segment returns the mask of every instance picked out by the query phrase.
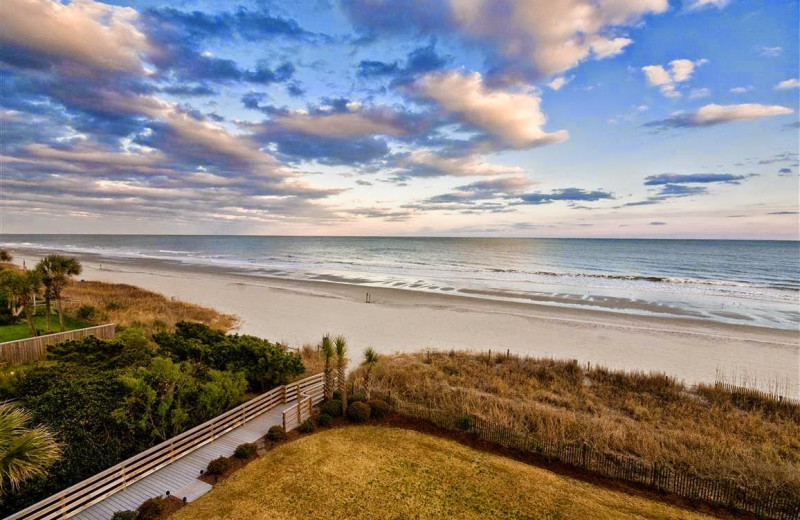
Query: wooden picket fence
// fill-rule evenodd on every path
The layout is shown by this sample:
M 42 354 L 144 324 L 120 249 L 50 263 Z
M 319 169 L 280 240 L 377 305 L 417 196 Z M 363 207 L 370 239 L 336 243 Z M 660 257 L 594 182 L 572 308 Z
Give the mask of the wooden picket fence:
M 79 329 L 13 341 L 0 343 L 0 364 L 8 364 L 12 365 L 35 362 L 47 359 L 47 346 L 73 340 L 79 340 L 90 336 L 94 336 L 101 339 L 110 339 L 114 337 L 116 324 L 112 323 L 98 326 Z
M 759 399 L 775 401 L 778 405 L 793 406 L 800 407 L 800 399 L 787 397 L 775 392 L 769 392 L 753 388 L 735 385 L 717 381 L 715 387 L 730 393 L 735 396 L 745 396 Z
M 721 480 L 702 477 L 661 465 L 640 460 L 633 457 L 599 451 L 586 444 L 565 444 L 542 438 L 530 432 L 518 432 L 476 416 L 431 408 L 390 398 L 393 407 L 399 414 L 424 420 L 446 430 L 468 432 L 482 440 L 524 453 L 536 453 L 546 459 L 582 468 L 592 473 L 643 485 L 680 496 L 754 514 L 761 518 L 777 520 L 800 520 L 800 498 L 782 490 L 776 490 L 768 494 L 742 486 L 731 480 Z
M 4 520 L 49 520 L 69 518 L 136 482 L 258 416 L 280 405 L 289 402 L 302 395 L 315 403 L 322 401 L 322 374 L 317 374 L 294 383 L 278 387 L 160 444 L 136 455 L 15 514 Z

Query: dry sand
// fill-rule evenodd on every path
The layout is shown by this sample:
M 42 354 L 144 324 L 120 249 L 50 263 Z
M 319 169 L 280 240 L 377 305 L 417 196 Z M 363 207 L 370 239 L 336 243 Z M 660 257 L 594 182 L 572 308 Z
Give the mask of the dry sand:
M 168 266 L 142 261 L 117 262 L 83 257 L 84 279 L 131 284 L 238 315 L 242 319 L 239 331 L 294 345 L 316 344 L 325 332 L 346 335 L 354 358 L 369 345 L 384 353 L 425 349 L 466 349 L 571 359 L 620 369 L 664 372 L 690 383 L 715 381 L 719 374 L 795 397 L 800 395 L 800 332 L 727 324 L 683 318 L 664 318 L 521 303 L 384 288 L 260 277 L 192 267 Z M 25 259 L 32 266 L 38 257 L 17 254 L 16 262 Z M 365 303 L 365 292 L 372 294 L 372 304 Z

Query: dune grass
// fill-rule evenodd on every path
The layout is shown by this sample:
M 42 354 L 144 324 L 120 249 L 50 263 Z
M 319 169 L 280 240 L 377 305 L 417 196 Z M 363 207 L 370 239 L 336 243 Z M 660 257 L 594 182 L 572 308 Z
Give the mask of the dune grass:
M 699 520 L 711 517 L 582 482 L 499 456 L 477 451 L 452 441 L 408 430 L 371 426 L 354 426 L 320 432 L 279 447 L 254 461 L 199 499 L 175 514 L 172 520 L 231 520 L 245 518 L 250 520 L 318 518 L 367 520 L 372 519 L 549 519 L 621 520 L 634 518 Z
M 800 496 L 800 407 L 783 405 L 764 399 L 749 399 L 707 386 L 689 388 L 664 375 L 615 372 L 600 368 L 587 369 L 573 362 L 499 356 L 490 359 L 486 354 L 452 352 L 407 354 L 384 357 L 372 371 L 372 393 L 392 394 L 395 398 L 433 408 L 473 414 L 516 431 L 534 433 L 545 439 L 566 444 L 586 443 L 598 450 L 631 456 L 705 477 L 734 480 L 741 485 L 767 494 L 777 490 Z M 362 376 L 358 371 L 351 376 L 357 385 Z
M 135 326 L 152 331 L 170 329 L 179 321 L 194 321 L 203 323 L 218 330 L 229 331 L 238 324 L 238 318 L 232 315 L 224 314 L 213 309 L 182 301 L 173 301 L 160 294 L 133 286 L 124 284 L 115 284 L 92 281 L 70 283 L 63 294 L 73 302 L 69 306 L 70 312 L 74 314 L 81 305 L 91 305 L 95 311 L 90 317 L 90 321 L 96 324 L 114 322 L 121 328 Z
M 14 341 L 31 337 L 29 326 L 23 317 L 18 323 L 0 326 L 0 342 Z M 87 323 L 73 318 L 69 316 L 65 316 L 64 322 L 66 331 L 87 327 Z M 44 315 L 36 315 L 34 318 L 34 324 L 37 330 L 42 331 L 42 334 L 46 334 L 46 320 Z M 51 329 L 50 333 L 55 333 L 59 332 L 58 315 L 52 315 L 51 320 Z

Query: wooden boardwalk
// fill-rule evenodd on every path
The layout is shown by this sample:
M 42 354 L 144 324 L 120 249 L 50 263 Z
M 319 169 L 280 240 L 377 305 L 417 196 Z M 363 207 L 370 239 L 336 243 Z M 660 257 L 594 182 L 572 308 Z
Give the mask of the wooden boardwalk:
M 199 480 L 200 471 L 205 469 L 209 461 L 222 456 L 231 456 L 238 445 L 248 442 L 254 442 L 265 435 L 269 428 L 274 425 L 282 425 L 282 412 L 289 408 L 295 409 L 296 401 L 292 401 L 268 411 L 161 469 L 72 517 L 83 520 L 110 520 L 114 512 L 124 510 L 135 510 L 144 500 L 165 494 L 168 490 L 172 495 L 181 499 L 185 496 L 191 502 L 212 488 Z

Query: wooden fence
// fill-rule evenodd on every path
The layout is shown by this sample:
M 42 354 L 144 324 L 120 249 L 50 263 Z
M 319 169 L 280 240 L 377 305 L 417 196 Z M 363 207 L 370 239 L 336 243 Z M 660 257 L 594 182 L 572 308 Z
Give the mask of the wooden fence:
M 0 363 L 16 364 L 29 363 L 46 359 L 47 353 L 47 346 L 72 340 L 79 340 L 91 335 L 101 339 L 113 339 L 115 332 L 115 323 L 40 336 L 8 342 L 0 343 Z
M 322 398 L 322 374 L 317 374 L 294 383 L 276 388 L 187 431 L 66 489 L 61 492 L 10 516 L 5 520 L 47 520 L 69 518 L 197 449 L 254 418 L 280 405 L 293 400 L 301 394 L 307 394 L 312 401 L 319 402 Z
M 311 417 L 313 406 L 320 403 L 324 400 L 324 381 L 302 390 L 298 384 L 294 389 L 294 393 L 297 397 L 297 403 L 291 407 L 282 412 L 283 429 L 287 432 L 299 426 L 302 422 Z
M 776 490 L 767 494 L 738 485 L 732 479 L 722 480 L 701 477 L 627 456 L 602 452 L 584 444 L 562 444 L 541 438 L 529 432 L 517 432 L 473 415 L 459 414 L 449 411 L 432 409 L 426 406 L 390 399 L 395 410 L 400 414 L 428 421 L 436 426 L 447 430 L 468 432 L 483 440 L 525 453 L 535 453 L 547 459 L 579 467 L 596 474 L 639 484 L 684 497 L 699 500 L 733 509 L 752 513 L 761 518 L 780 520 L 798 520 L 800 516 L 800 497 L 783 490 Z
M 735 385 L 718 381 L 715 383 L 715 387 L 726 391 L 735 396 L 744 396 L 775 401 L 776 403 L 791 406 L 796 406 L 800 407 L 800 399 L 796 399 L 778 394 L 780 393 L 763 391 L 758 389 Z

